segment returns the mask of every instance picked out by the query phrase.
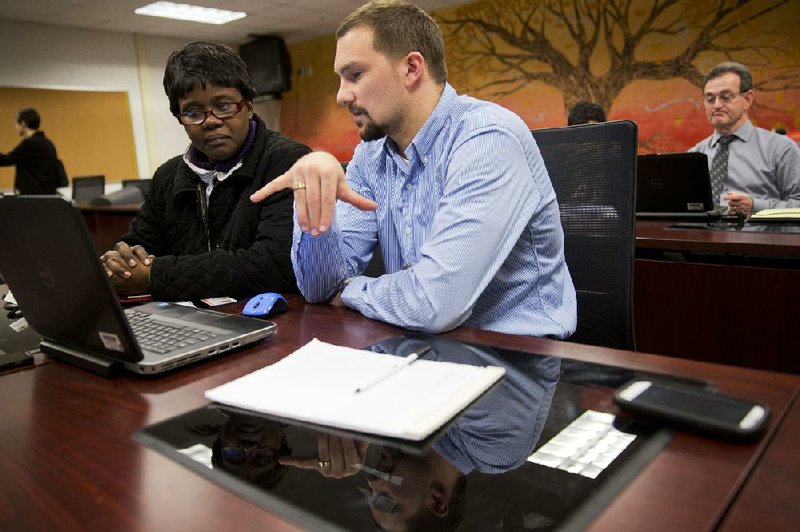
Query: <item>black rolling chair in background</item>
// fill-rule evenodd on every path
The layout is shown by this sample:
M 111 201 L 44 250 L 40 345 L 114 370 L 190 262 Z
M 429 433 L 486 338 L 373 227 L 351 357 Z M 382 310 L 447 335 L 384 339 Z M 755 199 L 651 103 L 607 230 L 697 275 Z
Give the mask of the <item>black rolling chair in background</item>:
M 531 131 L 541 152 L 558 200 L 565 237 L 565 257 L 577 292 L 578 318 L 577 330 L 568 340 L 580 343 L 622 349 L 635 350 L 633 323 L 633 287 L 635 248 L 635 180 L 637 149 L 637 125 L 629 120 Z
M 105 191 L 105 175 L 90 176 L 73 177 L 72 182 L 72 199 L 78 202 L 88 202 L 95 198 L 103 195 Z

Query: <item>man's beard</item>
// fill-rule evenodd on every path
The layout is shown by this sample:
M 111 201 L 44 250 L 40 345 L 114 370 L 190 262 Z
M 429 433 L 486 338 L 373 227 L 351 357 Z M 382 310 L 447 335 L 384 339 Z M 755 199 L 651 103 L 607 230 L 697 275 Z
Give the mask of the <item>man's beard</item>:
M 371 119 L 368 113 L 362 108 L 354 105 L 349 107 L 349 110 L 352 114 L 361 113 L 365 122 L 363 127 L 359 128 L 359 136 L 364 141 L 371 141 L 378 140 L 388 135 L 388 130 L 389 128 L 387 124 L 379 124 Z
M 380 139 L 387 135 L 387 129 L 385 125 L 381 125 L 371 120 L 369 120 L 359 132 L 360 138 L 364 141 L 372 141 Z

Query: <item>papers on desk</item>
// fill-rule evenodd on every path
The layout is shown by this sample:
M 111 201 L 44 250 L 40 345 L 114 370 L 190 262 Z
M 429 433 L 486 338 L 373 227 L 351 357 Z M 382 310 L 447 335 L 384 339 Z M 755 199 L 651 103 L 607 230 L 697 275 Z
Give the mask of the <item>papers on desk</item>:
M 206 392 L 206 398 L 219 403 L 272 415 L 349 430 L 415 441 L 422 440 L 449 421 L 502 377 L 506 370 L 498 367 L 484 367 L 419 359 L 410 363 L 402 357 L 336 346 L 315 339 L 279 362 Z
M 768 222 L 772 221 L 779 222 L 796 222 L 800 223 L 800 208 L 782 208 L 778 209 L 765 209 L 756 213 L 752 214 L 748 220 L 752 222 Z

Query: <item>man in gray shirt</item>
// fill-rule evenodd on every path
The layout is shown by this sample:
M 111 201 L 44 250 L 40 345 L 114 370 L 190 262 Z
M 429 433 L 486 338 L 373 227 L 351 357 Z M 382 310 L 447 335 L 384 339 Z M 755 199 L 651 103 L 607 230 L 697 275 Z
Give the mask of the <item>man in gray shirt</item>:
M 748 117 L 748 110 L 753 103 L 752 77 L 747 67 L 738 63 L 724 62 L 711 69 L 705 77 L 703 87 L 705 107 L 708 119 L 715 129 L 714 133 L 694 146 L 688 151 L 704 153 L 708 156 L 715 201 L 723 205 L 727 204 L 729 212 L 739 212 L 747 215 L 768 208 L 783 208 L 800 207 L 800 148 L 790 138 L 753 126 Z

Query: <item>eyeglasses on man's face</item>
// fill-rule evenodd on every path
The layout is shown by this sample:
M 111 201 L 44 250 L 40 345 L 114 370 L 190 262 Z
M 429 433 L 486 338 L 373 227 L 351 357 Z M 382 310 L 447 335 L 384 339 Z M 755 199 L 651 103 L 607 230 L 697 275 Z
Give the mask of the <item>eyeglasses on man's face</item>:
M 245 100 L 243 99 L 237 102 L 224 101 L 216 103 L 212 108 L 206 111 L 195 109 L 189 110 L 181 113 L 177 116 L 178 122 L 185 126 L 202 125 L 208 118 L 210 114 L 220 120 L 224 120 L 229 119 L 239 113 L 245 104 Z
M 733 101 L 738 95 L 743 94 L 739 92 L 735 93 L 731 91 L 723 91 L 717 94 L 713 93 L 706 93 L 702 96 L 707 104 L 712 105 L 718 100 L 723 104 L 727 104 Z

